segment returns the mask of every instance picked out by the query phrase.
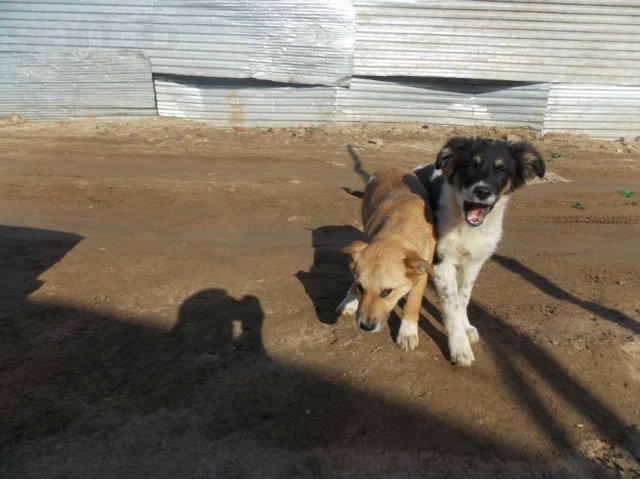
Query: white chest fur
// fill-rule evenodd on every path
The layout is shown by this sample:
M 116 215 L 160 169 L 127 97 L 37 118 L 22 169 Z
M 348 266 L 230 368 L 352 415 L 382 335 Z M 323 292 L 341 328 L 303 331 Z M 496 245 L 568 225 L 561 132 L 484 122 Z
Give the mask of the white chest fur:
M 437 214 L 438 238 L 436 250 L 439 258 L 456 265 L 464 263 L 486 260 L 493 254 L 502 236 L 502 226 L 505 209 L 508 202 L 508 197 L 502 197 L 495 205 L 493 209 L 487 216 L 483 224 L 476 227 L 470 226 L 464 218 L 461 204 L 456 197 L 454 190 L 450 185 L 445 184 L 441 193 Z

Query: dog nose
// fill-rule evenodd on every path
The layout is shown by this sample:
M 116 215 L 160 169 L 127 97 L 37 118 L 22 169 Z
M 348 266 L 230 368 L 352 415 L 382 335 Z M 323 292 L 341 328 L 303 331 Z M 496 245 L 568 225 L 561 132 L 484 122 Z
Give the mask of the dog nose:
M 474 194 L 478 199 L 483 200 L 487 199 L 491 194 L 491 190 L 488 186 L 484 186 L 480 185 L 481 186 L 476 186 L 474 189 Z
M 369 332 L 373 332 L 371 331 L 375 330 L 376 326 L 375 324 L 369 324 L 362 322 L 358 322 L 359 327 L 363 330 Z

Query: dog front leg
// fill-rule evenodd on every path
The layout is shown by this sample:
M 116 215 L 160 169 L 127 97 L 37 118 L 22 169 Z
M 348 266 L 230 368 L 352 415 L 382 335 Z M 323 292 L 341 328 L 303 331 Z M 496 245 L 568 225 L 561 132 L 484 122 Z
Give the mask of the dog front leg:
M 345 297 L 340 304 L 336 309 L 336 313 L 343 315 L 354 315 L 357 311 L 359 304 L 355 283 L 353 283 L 349 289 Z
M 401 349 L 409 351 L 413 350 L 417 347 L 419 342 L 418 331 L 418 325 L 421 305 L 427 282 L 427 275 L 425 274 L 419 277 L 416 283 L 410 291 L 404 306 L 402 319 L 396 342 Z
M 434 280 L 440 299 L 443 310 L 443 321 L 448 337 L 448 344 L 450 352 L 450 360 L 455 363 L 461 366 L 470 366 L 475 359 L 471 347 L 469 339 L 465 330 L 464 315 L 458 293 L 457 276 L 456 266 L 447 262 L 442 262 L 434 266 L 435 275 Z
M 458 294 L 463 316 L 465 330 L 471 343 L 479 342 L 479 334 L 477 328 L 470 323 L 467 310 L 472 290 L 478 275 L 484 263 L 484 260 L 465 263 L 467 264 L 461 266 L 458 272 Z

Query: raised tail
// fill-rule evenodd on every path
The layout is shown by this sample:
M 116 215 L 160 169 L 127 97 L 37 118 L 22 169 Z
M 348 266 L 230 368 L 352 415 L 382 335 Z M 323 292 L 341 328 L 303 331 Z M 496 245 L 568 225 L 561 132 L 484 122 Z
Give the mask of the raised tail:
M 365 170 L 362 166 L 361 160 L 359 156 L 351 144 L 347 144 L 347 149 L 354 163 L 354 172 L 358 174 L 361 177 L 365 184 L 368 183 L 373 175 Z
M 364 195 L 364 191 L 354 190 L 348 187 L 342 187 L 343 190 L 347 193 L 357 198 L 362 199 Z

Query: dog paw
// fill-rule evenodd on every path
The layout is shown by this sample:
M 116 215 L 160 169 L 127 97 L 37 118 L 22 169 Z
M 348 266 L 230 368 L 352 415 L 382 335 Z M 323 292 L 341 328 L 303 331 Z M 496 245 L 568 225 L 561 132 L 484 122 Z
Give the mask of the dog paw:
M 348 301 L 344 300 L 336 309 L 336 313 L 342 315 L 355 315 L 357 311 L 359 303 L 357 299 Z
M 466 328 L 466 333 L 470 343 L 477 343 L 480 339 L 480 337 L 477 328 L 472 326 L 470 326 Z
M 475 360 L 475 358 L 466 334 L 459 332 L 462 334 L 449 342 L 450 356 L 451 362 L 462 367 L 470 367 Z
M 409 335 L 404 335 L 398 334 L 396 341 L 397 345 L 403 350 L 408 351 L 414 350 L 418 346 L 419 342 L 419 338 L 417 334 Z
M 467 352 L 457 352 L 451 354 L 451 362 L 461 367 L 470 367 L 475 360 L 474 353 L 470 350 Z
M 397 337 L 396 342 L 399 347 L 403 350 L 408 351 L 414 350 L 418 345 L 419 341 L 418 332 L 418 325 L 416 321 L 413 321 L 402 319 L 400 328 Z

